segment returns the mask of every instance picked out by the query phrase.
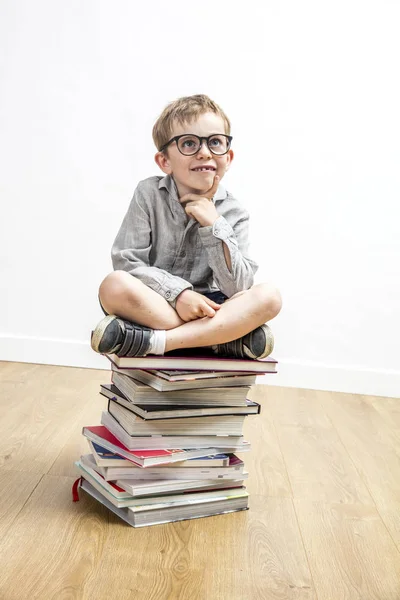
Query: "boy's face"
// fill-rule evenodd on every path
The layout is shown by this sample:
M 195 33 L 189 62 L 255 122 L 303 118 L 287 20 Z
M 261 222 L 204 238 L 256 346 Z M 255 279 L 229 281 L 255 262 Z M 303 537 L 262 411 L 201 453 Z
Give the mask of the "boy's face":
M 211 152 L 203 139 L 202 146 L 196 154 L 188 156 L 181 154 L 175 142 L 171 143 L 164 152 L 158 152 L 155 156 L 156 162 L 163 172 L 173 176 L 180 197 L 188 193 L 192 193 L 200 195 L 207 192 L 212 186 L 216 175 L 222 179 L 233 158 L 233 151 L 229 150 L 226 154 L 217 156 Z M 225 134 L 224 120 L 212 111 L 199 116 L 197 120 L 183 125 L 175 124 L 170 138 L 186 134 L 194 134 L 200 137 L 207 137 L 213 134 Z M 199 170 L 200 167 L 207 167 L 207 170 Z

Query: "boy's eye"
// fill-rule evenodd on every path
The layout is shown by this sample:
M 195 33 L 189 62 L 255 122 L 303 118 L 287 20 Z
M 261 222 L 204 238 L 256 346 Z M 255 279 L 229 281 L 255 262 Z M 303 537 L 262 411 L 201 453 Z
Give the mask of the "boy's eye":
M 218 146 L 222 144 L 222 139 L 218 137 L 214 137 L 209 140 L 209 144 L 213 146 Z
M 196 138 L 189 136 L 185 137 L 184 137 L 179 140 L 179 144 L 180 148 L 185 149 L 192 149 L 198 146 L 198 141 Z

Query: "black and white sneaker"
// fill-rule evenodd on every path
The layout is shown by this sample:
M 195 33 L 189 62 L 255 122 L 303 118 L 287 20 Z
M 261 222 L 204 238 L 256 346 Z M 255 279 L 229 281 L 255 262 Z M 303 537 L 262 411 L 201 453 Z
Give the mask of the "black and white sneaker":
M 108 315 L 100 321 L 92 333 L 91 342 L 91 346 L 94 351 L 103 354 L 115 354 L 121 357 L 139 357 L 146 356 L 150 348 L 150 340 L 153 330 L 118 317 L 114 315 Z
M 273 335 L 268 325 L 264 324 L 241 338 L 225 343 L 213 347 L 216 354 L 221 356 L 228 357 L 251 359 L 264 359 L 272 353 L 274 346 L 274 340 Z

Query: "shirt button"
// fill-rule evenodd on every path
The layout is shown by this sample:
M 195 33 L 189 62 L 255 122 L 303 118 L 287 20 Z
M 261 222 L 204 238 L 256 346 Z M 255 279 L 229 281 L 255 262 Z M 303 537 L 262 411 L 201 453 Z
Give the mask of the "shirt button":
M 217 235 L 219 235 L 220 231 L 218 228 L 215 228 L 214 230 L 214 234 Z
M 168 290 L 165 294 L 165 298 L 170 298 L 171 296 L 171 292 L 169 291 Z

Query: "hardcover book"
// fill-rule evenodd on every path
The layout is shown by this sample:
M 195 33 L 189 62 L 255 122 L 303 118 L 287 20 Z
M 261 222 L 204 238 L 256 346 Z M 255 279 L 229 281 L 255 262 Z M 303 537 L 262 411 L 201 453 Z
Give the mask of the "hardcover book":
M 222 358 L 217 356 L 212 353 L 207 353 L 206 349 L 201 349 L 201 355 L 196 348 L 192 351 L 182 351 L 178 354 L 172 353 L 168 353 L 162 356 L 156 355 L 148 355 L 144 357 L 119 357 L 115 354 L 105 355 L 114 364 L 120 368 L 126 368 L 152 370 L 172 370 L 176 369 L 180 370 L 211 371 L 228 371 L 262 373 L 272 373 L 277 371 L 277 362 L 274 358 L 270 357 L 261 360 L 257 360 L 234 358 Z
M 96 463 L 100 467 L 118 467 L 125 471 L 134 469 L 140 472 L 144 471 L 139 465 L 95 443 L 88 439 L 88 443 L 93 457 Z M 195 457 L 171 463 L 162 464 L 160 468 L 167 467 L 173 465 L 177 468 L 180 467 L 224 467 L 229 465 L 231 454 L 220 454 L 202 457 Z
M 186 405 L 182 399 L 182 404 L 165 405 L 161 404 L 138 404 L 131 401 L 113 384 L 102 384 L 100 393 L 107 398 L 118 401 L 121 405 L 125 406 L 137 415 L 147 420 L 171 419 L 193 417 L 232 415 L 252 415 L 261 413 L 261 408 L 259 404 L 248 399 L 245 400 L 246 404 L 243 406 L 222 406 Z
M 115 514 L 121 519 L 133 527 L 149 526 L 166 523 L 236 512 L 248 509 L 248 494 L 245 490 L 241 490 L 235 496 L 226 497 L 222 494 L 216 498 L 204 498 L 192 501 L 185 505 L 172 505 L 168 503 L 161 503 L 158 505 L 139 507 L 119 508 L 112 503 L 87 481 L 82 477 L 79 487 Z
M 248 386 L 253 385 L 256 381 L 257 376 L 263 376 L 263 373 L 256 374 L 242 373 L 236 372 L 232 373 L 226 372 L 192 371 L 192 376 L 188 375 L 189 371 L 183 371 L 184 375 L 181 375 L 182 371 L 176 370 L 177 376 L 168 375 L 174 371 L 156 371 L 137 369 L 128 369 L 118 368 L 113 362 L 111 365 L 112 370 L 122 374 L 130 376 L 138 381 L 148 385 L 161 392 L 213 388 L 215 397 L 218 388 L 222 388 Z
M 145 467 L 151 465 L 166 464 L 180 461 L 195 457 L 200 457 L 214 455 L 223 451 L 227 453 L 233 452 L 233 448 L 218 449 L 213 447 L 205 448 L 180 449 L 176 448 L 172 449 L 140 449 L 130 450 L 122 443 L 104 426 L 93 426 L 89 427 L 84 427 L 82 433 L 86 438 L 119 455 L 131 461 L 140 466 Z M 250 449 L 250 445 L 248 442 L 243 444 L 243 449 Z
M 206 449 L 204 455 L 214 454 L 218 452 L 241 452 L 246 448 L 248 443 L 243 440 L 243 436 L 213 435 L 163 435 L 133 436 L 129 435 L 120 423 L 109 413 L 104 411 L 101 418 L 101 422 L 123 445 L 131 450 L 139 449 L 160 449 L 165 448 L 170 450 L 183 448 L 190 449 Z M 215 448 L 212 452 L 208 451 L 211 448 Z
M 163 392 L 156 390 L 151 386 L 140 382 L 133 377 L 134 373 L 125 374 L 127 370 L 123 373 L 113 370 L 112 375 L 112 382 L 123 394 L 127 398 L 134 403 L 143 404 L 159 404 L 178 405 L 185 404 L 189 399 L 192 404 L 205 405 L 212 404 L 217 400 L 225 405 L 234 404 L 245 405 L 250 386 L 228 387 L 193 389 Z
M 98 473 L 103 476 L 106 481 L 115 481 L 118 479 L 151 480 L 171 479 L 182 480 L 215 479 L 230 479 L 247 478 L 247 474 L 244 470 L 244 465 L 243 461 L 233 454 L 229 456 L 229 464 L 223 467 L 207 466 L 196 466 L 196 459 L 165 465 L 151 467 L 141 468 L 137 466 L 133 468 L 124 466 L 112 467 L 103 467 L 98 465 L 92 453 L 81 456 L 81 462 L 93 469 Z
M 140 417 L 130 410 L 129 402 L 122 403 L 120 400 L 114 400 L 110 399 L 108 405 L 108 411 L 121 425 L 130 436 L 157 436 L 172 435 L 176 436 L 195 435 L 222 435 L 241 436 L 244 422 L 246 415 L 204 416 L 173 419 L 156 420 L 148 421 Z

